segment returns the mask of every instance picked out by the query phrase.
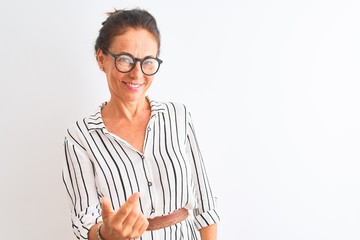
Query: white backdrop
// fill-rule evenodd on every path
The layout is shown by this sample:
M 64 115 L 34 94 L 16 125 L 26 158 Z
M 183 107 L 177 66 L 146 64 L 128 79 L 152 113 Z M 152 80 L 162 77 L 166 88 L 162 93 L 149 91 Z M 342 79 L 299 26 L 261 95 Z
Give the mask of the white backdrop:
M 61 179 L 61 169 L 64 159 L 62 142 L 66 128 L 74 121 L 91 113 L 99 103 L 108 99 L 106 81 L 96 64 L 93 52 L 94 42 L 106 12 L 115 8 L 129 8 L 137 6 L 148 9 L 157 18 L 162 36 L 162 58 L 164 62 L 149 95 L 156 100 L 184 102 L 191 110 L 200 144 L 219 203 L 222 221 L 219 226 L 219 239 L 274 240 L 360 240 L 360 147 L 360 93 L 360 27 L 360 3 L 356 0 L 338 0 L 268 1 L 264 0 L 228 1 L 131 1 L 72 0 L 52 1 L 41 0 L 27 1 L 2 1 L 0 5 L 1 53 L 1 150 L 0 169 L 1 209 L 0 234 L 2 239 L 74 239 L 71 230 L 68 205 Z

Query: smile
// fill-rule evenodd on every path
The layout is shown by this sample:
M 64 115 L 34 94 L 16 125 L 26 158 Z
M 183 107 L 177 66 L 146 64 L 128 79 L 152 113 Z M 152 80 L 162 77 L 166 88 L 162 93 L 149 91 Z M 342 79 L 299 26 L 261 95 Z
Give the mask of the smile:
M 138 84 L 126 83 L 125 83 L 127 87 L 128 85 L 128 89 L 129 88 L 132 90 L 137 90 L 142 86 L 144 85 L 142 84 Z

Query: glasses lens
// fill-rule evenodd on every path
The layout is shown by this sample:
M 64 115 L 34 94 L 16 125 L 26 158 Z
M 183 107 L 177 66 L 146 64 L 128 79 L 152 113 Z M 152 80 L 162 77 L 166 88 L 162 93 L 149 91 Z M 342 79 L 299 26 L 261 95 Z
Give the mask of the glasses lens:
M 127 72 L 131 70 L 134 64 L 134 59 L 127 55 L 119 55 L 116 60 L 116 65 L 118 70 L 122 72 Z
M 159 62 L 154 58 L 147 58 L 141 63 L 142 71 L 147 75 L 152 75 L 156 73 L 159 67 Z

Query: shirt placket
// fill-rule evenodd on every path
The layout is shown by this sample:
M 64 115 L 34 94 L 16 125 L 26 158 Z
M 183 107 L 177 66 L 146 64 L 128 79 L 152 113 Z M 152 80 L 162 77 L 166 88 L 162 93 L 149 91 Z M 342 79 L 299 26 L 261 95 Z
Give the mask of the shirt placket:
M 145 153 L 141 154 L 141 155 L 144 172 L 144 176 L 145 176 L 147 182 L 147 186 L 151 203 L 151 208 L 149 214 L 150 217 L 154 216 L 154 214 L 156 211 L 156 195 L 153 183 L 152 164 L 150 156 L 151 156 L 151 151 L 153 143 L 153 128 L 156 117 L 156 115 L 152 115 L 150 119 L 146 129 L 146 133 L 143 151 Z

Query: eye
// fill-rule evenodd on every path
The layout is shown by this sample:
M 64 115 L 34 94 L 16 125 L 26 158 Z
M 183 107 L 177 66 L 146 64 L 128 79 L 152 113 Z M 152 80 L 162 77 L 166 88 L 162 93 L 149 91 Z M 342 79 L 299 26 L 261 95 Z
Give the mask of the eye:
M 134 62 L 132 58 L 126 55 L 121 55 L 119 56 L 118 56 L 117 60 L 118 64 L 125 65 L 130 65 L 134 63 L 132 62 Z
M 152 68 L 157 65 L 157 61 L 155 59 L 149 58 L 151 59 L 147 59 L 142 63 L 143 67 L 150 68 Z

